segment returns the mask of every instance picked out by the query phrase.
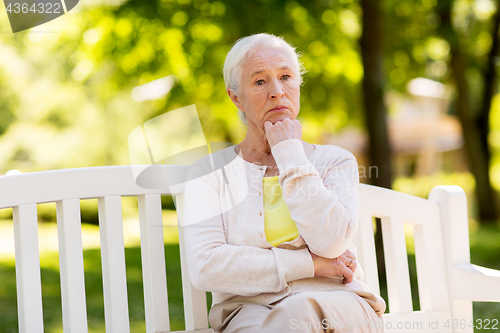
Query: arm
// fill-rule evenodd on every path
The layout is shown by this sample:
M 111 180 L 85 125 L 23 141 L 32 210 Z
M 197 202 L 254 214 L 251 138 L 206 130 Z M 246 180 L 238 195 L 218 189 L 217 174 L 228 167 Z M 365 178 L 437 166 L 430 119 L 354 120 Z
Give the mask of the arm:
M 256 295 L 262 293 L 278 292 L 284 289 L 290 281 L 314 276 L 314 267 L 312 259 L 307 249 L 297 250 L 288 250 L 276 248 L 267 249 L 251 246 L 239 246 L 227 244 L 224 231 L 223 216 L 220 206 L 219 184 L 222 180 L 222 174 L 221 170 L 207 174 L 201 167 L 195 165 L 192 169 L 194 173 L 206 175 L 197 178 L 192 176 L 185 186 L 184 232 L 188 269 L 191 281 L 196 288 L 203 290 L 236 294 L 246 296 Z
M 275 144 L 271 150 L 280 171 L 280 184 L 283 190 L 283 197 L 290 211 L 291 217 L 295 221 L 300 234 L 308 245 L 311 252 L 325 258 L 335 258 L 340 256 L 347 248 L 354 236 L 358 226 L 359 204 L 359 198 L 356 191 L 359 180 L 356 160 L 352 154 L 344 150 L 339 150 L 343 153 L 336 157 L 327 165 L 325 170 L 320 170 L 324 175 L 324 180 L 305 155 L 301 141 L 297 139 L 289 139 Z

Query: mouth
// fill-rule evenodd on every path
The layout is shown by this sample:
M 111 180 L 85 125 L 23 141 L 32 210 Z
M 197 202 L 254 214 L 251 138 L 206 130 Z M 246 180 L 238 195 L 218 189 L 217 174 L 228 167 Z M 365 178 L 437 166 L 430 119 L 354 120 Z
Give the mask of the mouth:
M 288 109 L 289 108 L 284 105 L 279 105 L 274 108 L 269 110 L 268 112 L 279 112 L 283 111 L 288 110 Z

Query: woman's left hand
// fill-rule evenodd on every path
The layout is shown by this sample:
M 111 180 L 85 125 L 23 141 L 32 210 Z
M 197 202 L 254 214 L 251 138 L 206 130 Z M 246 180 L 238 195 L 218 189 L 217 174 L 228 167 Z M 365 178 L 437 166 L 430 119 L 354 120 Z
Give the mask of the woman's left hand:
M 329 258 L 320 257 L 313 253 L 309 251 L 313 261 L 315 276 L 332 277 L 339 275 L 343 276 L 343 283 L 346 284 L 352 282 L 354 277 L 354 273 L 357 267 L 356 257 L 350 250 L 346 249 L 344 253 L 338 257 L 329 259 Z
M 291 139 L 302 139 L 302 127 L 299 121 L 295 119 L 293 120 L 287 118 L 282 121 L 277 122 L 273 125 L 271 121 L 265 121 L 264 125 L 266 132 L 267 139 L 271 148 L 279 142 Z

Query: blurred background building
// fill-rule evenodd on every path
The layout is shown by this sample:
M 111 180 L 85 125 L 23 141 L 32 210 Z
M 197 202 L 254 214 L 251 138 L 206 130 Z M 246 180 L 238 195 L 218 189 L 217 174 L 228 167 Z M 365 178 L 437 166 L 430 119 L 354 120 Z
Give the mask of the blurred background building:
M 394 112 L 388 118 L 388 128 L 390 143 L 393 154 L 393 168 L 395 177 L 430 176 L 440 171 L 449 172 L 464 172 L 468 170 L 465 152 L 463 148 L 464 140 L 460 123 L 456 116 L 447 113 L 452 93 L 451 88 L 439 82 L 424 78 L 417 78 L 410 81 L 407 86 L 408 94 L 403 95 L 392 92 L 386 95 L 387 104 L 391 106 Z M 360 169 L 369 171 L 369 160 L 367 156 L 368 146 L 367 133 L 352 126 L 348 126 L 338 133 L 325 133 L 322 139 L 326 143 L 336 145 L 347 149 L 356 156 Z

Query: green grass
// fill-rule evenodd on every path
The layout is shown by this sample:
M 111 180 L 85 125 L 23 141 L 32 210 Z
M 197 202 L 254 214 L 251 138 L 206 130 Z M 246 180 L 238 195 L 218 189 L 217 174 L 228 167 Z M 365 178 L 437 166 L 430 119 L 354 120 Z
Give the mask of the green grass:
M 57 252 L 47 252 L 42 254 L 42 267 L 41 271 L 44 314 L 45 332 L 50 333 L 62 333 L 62 323 L 60 289 L 60 279 L 58 269 L 58 257 Z M 89 333 L 104 332 L 104 314 L 100 251 L 96 249 L 84 250 L 84 260 Z M 139 247 L 127 247 L 125 252 L 127 271 L 129 309 L 131 332 L 145 332 L 143 290 L 141 264 L 141 255 Z M 11 333 L 18 332 L 17 315 L 15 269 L 13 260 L 0 260 L 0 333 Z M 171 330 L 184 330 L 184 324 L 179 254 L 178 244 L 165 244 L 165 250 Z M 471 261 L 475 264 L 500 270 L 500 227 L 480 227 L 471 232 L 470 238 L 471 252 Z M 474 320 L 481 319 L 496 319 L 500 321 L 500 303 L 484 303 L 474 302 Z M 410 251 L 408 255 L 414 306 L 415 310 L 420 309 L 418 293 L 414 255 Z M 383 297 L 387 300 L 387 292 L 383 285 L 381 291 Z M 489 332 L 492 330 L 475 330 L 475 332 Z
M 100 250 L 84 250 L 84 261 L 88 324 L 90 333 L 105 332 L 103 291 Z M 146 332 L 144 320 L 144 305 L 140 247 L 125 248 L 129 312 L 131 332 Z M 171 330 L 184 330 L 184 319 L 179 251 L 178 244 L 165 244 L 168 295 L 170 310 Z M 60 288 L 60 279 L 58 269 L 43 267 L 41 272 L 45 333 L 62 333 L 62 318 Z M 14 263 L 0 262 L 0 333 L 13 333 L 18 331 Z M 53 253 L 53 260 L 58 261 L 57 253 Z M 45 260 L 47 267 L 51 265 Z

